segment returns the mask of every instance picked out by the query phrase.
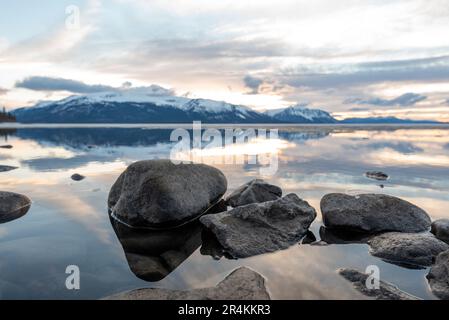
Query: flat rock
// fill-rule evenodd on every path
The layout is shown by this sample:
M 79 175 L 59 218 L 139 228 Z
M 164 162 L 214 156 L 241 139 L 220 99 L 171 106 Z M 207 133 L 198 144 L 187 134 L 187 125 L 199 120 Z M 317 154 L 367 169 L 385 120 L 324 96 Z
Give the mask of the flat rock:
M 0 172 L 5 172 L 17 169 L 19 168 L 14 166 L 0 165 Z
M 259 203 L 279 199 L 282 195 L 282 189 L 274 185 L 268 183 L 261 179 L 255 179 L 251 181 L 238 188 L 227 197 L 225 201 L 232 207 L 237 207 L 249 204 L 255 203 Z
M 436 237 L 437 238 L 447 243 L 449 243 L 449 219 L 441 219 L 433 222 L 431 226 L 431 231 Z
M 437 255 L 442 252 L 449 249 L 449 245 L 434 237 L 434 235 L 428 232 L 422 233 L 409 233 L 389 232 L 371 238 L 368 242 L 370 246 L 370 253 L 374 256 L 378 257 L 389 262 L 404 266 L 417 267 L 423 267 L 430 266 Z
M 235 258 L 241 258 L 284 249 L 299 241 L 307 232 L 310 225 L 316 217 L 316 212 L 314 208 L 294 194 L 290 194 L 282 198 L 268 202 L 251 204 L 244 206 L 238 207 L 229 211 L 201 217 L 200 222 L 204 225 L 214 234 L 218 241 L 229 254 Z
M 374 288 L 370 290 L 366 284 L 367 280 L 370 275 L 363 273 L 353 269 L 339 269 L 337 272 L 347 280 L 351 282 L 356 290 L 369 297 L 371 297 L 377 300 L 419 300 L 419 298 L 402 291 L 394 285 L 384 281 L 380 280 L 378 289 Z
M 380 181 L 384 181 L 388 179 L 389 177 L 386 173 L 378 171 L 370 171 L 365 173 L 365 176 L 368 178 Z
M 338 193 L 333 193 L 323 197 L 321 201 L 321 208 L 324 226 L 331 228 L 342 228 L 350 230 L 372 233 L 391 231 L 408 232 L 415 232 L 428 231 L 431 224 L 431 219 L 425 211 L 414 205 L 404 200 L 394 197 L 382 194 L 363 194 L 354 196 Z
M 436 258 L 435 264 L 431 268 L 429 273 L 427 277 L 430 287 L 433 293 L 439 298 L 445 300 L 449 300 L 449 250 L 439 254 Z
M 104 299 L 111 300 L 269 300 L 270 296 L 265 285 L 265 279 L 258 273 L 246 267 L 240 267 L 230 274 L 215 287 L 190 290 L 191 291 L 185 291 L 151 288 L 146 288 L 129 291 L 110 296 Z
M 85 179 L 85 176 L 81 175 L 76 173 L 77 174 L 73 174 L 71 177 L 72 180 L 76 181 L 80 181 Z
M 227 185 L 226 179 L 222 172 L 215 168 L 202 164 L 175 164 L 168 160 L 146 160 L 131 164 L 119 177 L 110 190 L 108 201 L 108 205 L 114 217 L 126 224 L 134 227 L 153 228 L 169 228 L 178 226 L 193 220 L 205 213 L 209 208 L 218 202 L 226 191 Z
M 10 192 L 0 191 L 0 223 L 8 222 L 16 219 L 26 214 L 31 206 L 31 200 L 24 195 L 19 194 Z

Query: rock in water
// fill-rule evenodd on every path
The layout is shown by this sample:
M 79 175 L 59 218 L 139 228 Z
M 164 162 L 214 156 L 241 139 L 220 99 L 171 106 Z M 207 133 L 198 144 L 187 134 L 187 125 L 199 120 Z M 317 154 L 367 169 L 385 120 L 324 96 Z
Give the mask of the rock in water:
M 431 231 L 436 237 L 437 238 L 449 244 L 449 219 L 441 219 L 433 222 L 431 226 Z
M 23 195 L 15 193 L 9 192 L 0 191 L 0 223 L 8 222 L 16 219 L 26 214 L 29 209 L 31 205 L 31 200 L 27 197 Z
M 1 165 L 0 166 L 0 172 L 5 172 L 17 169 L 18 167 L 13 166 Z
M 263 180 L 259 179 L 255 179 L 247 183 L 237 189 L 226 198 L 226 202 L 233 207 L 237 207 L 253 203 L 259 203 L 279 199 L 282 195 L 282 189 L 274 185 L 268 184 Z
M 370 252 L 372 255 L 393 263 L 404 266 L 417 267 L 425 267 L 431 265 L 435 256 L 444 251 L 449 249 L 449 245 L 437 239 L 430 232 L 422 233 L 411 233 L 389 232 L 374 237 L 367 241 L 370 246 Z
M 11 149 L 14 147 L 11 145 L 1 145 L 0 148 L 5 149 Z
M 394 231 L 405 232 L 415 232 L 428 231 L 431 224 L 431 219 L 425 211 L 414 205 L 404 200 L 391 196 L 380 194 L 363 194 L 355 196 L 337 193 L 333 193 L 323 197 L 321 201 L 321 209 L 324 223 L 326 227 L 333 228 L 343 228 L 356 231 L 375 233 L 376 232 Z
M 200 216 L 220 199 L 226 191 L 227 185 L 226 179 L 222 172 L 215 168 L 202 164 L 175 164 L 168 160 L 147 160 L 131 164 L 119 177 L 112 187 L 109 194 L 108 205 L 114 217 L 125 224 L 135 227 L 158 228 L 167 228 L 179 226 Z
M 147 288 L 139 289 L 117 294 L 106 298 L 109 300 L 269 300 L 270 298 L 265 285 L 265 279 L 258 273 L 246 267 L 241 267 L 235 270 L 215 287 L 210 288 L 196 289 L 189 291 L 183 291 L 152 288 Z
M 71 177 L 72 180 L 76 181 L 80 181 L 85 179 L 85 176 L 81 175 L 76 173 L 77 174 L 73 174 Z
M 376 180 L 383 181 L 387 180 L 390 177 L 385 173 L 377 171 L 369 171 L 371 172 L 366 172 L 365 175 L 368 178 Z
M 201 223 L 207 227 L 215 236 L 224 249 L 234 258 L 242 258 L 287 248 L 301 239 L 306 233 L 310 225 L 316 217 L 316 211 L 307 202 L 302 200 L 296 194 L 290 194 L 280 199 L 261 203 L 251 204 L 244 206 L 238 207 L 232 210 L 212 215 L 207 215 L 200 218 Z
M 402 291 L 395 286 L 389 283 L 383 281 L 379 281 L 379 288 L 369 289 L 366 284 L 369 275 L 352 269 L 339 269 L 338 273 L 353 284 L 354 288 L 366 296 L 375 298 L 377 300 L 419 300 L 418 298 Z
M 436 259 L 435 264 L 431 268 L 429 273 L 427 277 L 430 287 L 433 293 L 440 299 L 449 300 L 449 250 L 439 254 Z

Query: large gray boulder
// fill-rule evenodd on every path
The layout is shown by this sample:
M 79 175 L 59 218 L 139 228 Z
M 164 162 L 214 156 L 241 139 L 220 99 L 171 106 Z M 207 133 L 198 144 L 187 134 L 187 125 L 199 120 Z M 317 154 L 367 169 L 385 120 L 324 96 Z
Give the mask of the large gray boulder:
M 382 194 L 363 194 L 354 196 L 338 193 L 333 193 L 323 197 L 321 201 L 321 209 L 324 223 L 326 227 L 333 228 L 343 228 L 351 230 L 373 233 L 390 231 L 409 232 L 419 232 L 429 230 L 431 223 L 431 219 L 425 211 L 414 205 L 404 200 L 394 197 Z
M 282 195 L 282 189 L 274 185 L 268 183 L 261 179 L 255 179 L 251 181 L 238 188 L 227 197 L 226 201 L 229 205 L 233 207 L 237 207 L 253 203 L 259 203 L 279 199 Z
M 178 226 L 197 218 L 204 213 L 220 199 L 226 191 L 227 185 L 226 178 L 220 170 L 203 164 L 175 164 L 168 160 L 147 160 L 131 164 L 119 177 L 110 190 L 108 204 L 113 216 L 120 221 L 133 227 L 156 228 L 169 228 Z
M 430 232 L 420 233 L 411 233 L 389 232 L 374 237 L 367 241 L 370 246 L 370 252 L 372 255 L 393 263 L 404 266 L 417 267 L 423 267 L 430 266 L 437 255 L 442 252 L 449 249 L 449 245 L 437 239 Z
M 367 283 L 368 278 L 370 275 L 363 273 L 353 269 L 348 269 L 339 269 L 338 273 L 347 280 L 351 282 L 356 290 L 360 292 L 366 296 L 373 298 L 377 300 L 418 300 L 418 298 L 414 296 L 402 291 L 394 285 L 384 281 L 380 280 L 379 283 L 379 288 L 368 288 Z
M 218 241 L 229 254 L 235 258 L 242 258 L 287 248 L 301 239 L 306 233 L 310 225 L 316 217 L 316 211 L 307 202 L 302 200 L 296 194 L 290 194 L 280 199 L 261 203 L 257 203 L 239 207 L 229 211 L 211 215 L 206 215 L 200 218 L 200 222 L 204 225 L 214 234 Z
M 18 218 L 26 214 L 29 209 L 31 205 L 31 200 L 24 195 L 19 194 L 11 192 L 0 191 L 0 223 L 8 222 Z
M 436 237 L 437 238 L 447 243 L 449 243 L 449 219 L 441 219 L 433 222 L 431 226 L 431 231 Z
M 431 268 L 429 273 L 427 276 L 428 281 L 431 289 L 434 294 L 441 299 L 449 300 L 449 250 L 439 254 L 436 258 L 435 264 Z
M 188 291 L 171 290 L 154 288 L 146 288 L 134 290 L 110 296 L 104 299 L 113 300 L 269 300 L 270 296 L 265 285 L 265 279 L 258 273 L 246 267 L 241 267 L 235 270 L 216 286 L 211 288 L 196 289 Z

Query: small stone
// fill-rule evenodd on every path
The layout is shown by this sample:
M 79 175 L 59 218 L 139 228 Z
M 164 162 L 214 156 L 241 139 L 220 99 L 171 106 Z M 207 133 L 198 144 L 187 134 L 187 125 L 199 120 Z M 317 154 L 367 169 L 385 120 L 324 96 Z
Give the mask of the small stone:
M 11 149 L 14 147 L 11 145 L 1 145 L 0 148 L 5 149 Z
M 72 180 L 76 181 L 80 181 L 85 179 L 85 176 L 81 175 L 76 173 L 77 174 L 73 174 L 71 177 Z
M 0 191 L 0 223 L 3 223 L 11 221 L 21 217 L 27 213 L 31 205 L 31 200 L 24 195 L 19 194 L 10 192 Z
M 390 178 L 389 177 L 386 173 L 385 173 L 378 171 L 369 171 L 371 172 L 366 172 L 365 175 L 368 178 L 380 181 L 384 181 Z
M 18 167 L 12 166 L 0 165 L 0 172 L 4 172 L 11 171 L 17 169 L 18 169 Z

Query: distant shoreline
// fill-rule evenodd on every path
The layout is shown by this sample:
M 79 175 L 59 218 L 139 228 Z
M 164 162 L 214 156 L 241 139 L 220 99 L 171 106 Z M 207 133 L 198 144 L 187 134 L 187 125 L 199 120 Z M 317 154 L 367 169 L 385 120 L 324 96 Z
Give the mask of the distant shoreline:
M 354 129 L 377 130 L 400 129 L 449 129 L 449 123 L 433 124 L 417 124 L 413 123 L 407 124 L 325 124 L 281 124 L 277 123 L 269 124 L 264 123 L 258 124 L 239 124 L 203 123 L 200 125 L 204 128 L 287 128 L 322 129 Z M 136 128 L 159 129 L 192 128 L 192 123 L 34 123 L 16 123 L 6 122 L 0 124 L 0 129 L 15 129 L 38 128 L 52 128 L 56 129 L 61 128 Z

